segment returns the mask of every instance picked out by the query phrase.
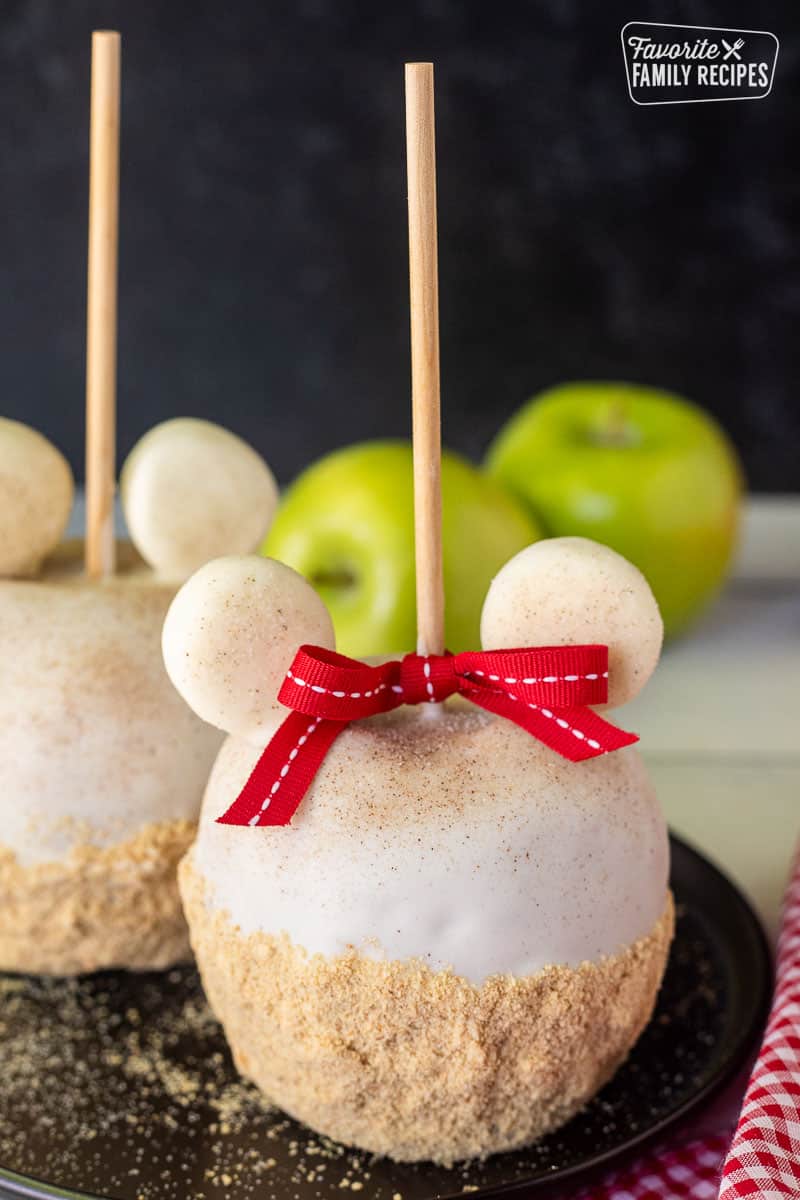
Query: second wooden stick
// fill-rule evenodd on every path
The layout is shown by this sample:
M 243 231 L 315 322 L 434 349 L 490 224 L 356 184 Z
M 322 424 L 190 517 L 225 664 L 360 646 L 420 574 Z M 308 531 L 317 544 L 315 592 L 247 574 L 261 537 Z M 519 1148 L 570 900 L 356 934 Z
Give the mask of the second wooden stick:
M 86 571 L 93 579 L 113 573 L 115 564 L 114 521 L 115 463 L 118 215 L 120 82 L 120 34 L 103 31 L 93 33 L 91 96 L 86 395 Z

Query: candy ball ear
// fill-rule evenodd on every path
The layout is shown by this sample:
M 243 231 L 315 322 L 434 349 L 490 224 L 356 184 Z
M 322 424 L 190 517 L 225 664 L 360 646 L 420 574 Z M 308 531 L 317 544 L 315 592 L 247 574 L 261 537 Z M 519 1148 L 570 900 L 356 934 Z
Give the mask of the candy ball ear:
M 228 554 L 248 554 L 256 549 L 270 526 L 279 494 L 273 474 L 262 458 L 242 439 L 218 425 L 199 419 L 179 418 L 155 426 L 137 443 L 125 462 L 120 479 L 122 504 L 130 536 L 143 558 L 162 576 L 181 580 L 212 558 Z
M 163 627 L 162 646 L 166 668 L 172 682 L 193 710 L 204 720 L 228 732 L 257 741 L 266 741 L 274 728 L 274 713 L 284 711 L 276 696 L 299 646 L 305 642 L 335 649 L 333 626 L 326 607 L 315 591 L 299 574 L 277 561 L 256 556 L 219 558 L 205 565 L 184 584 L 172 602 Z
M 49 440 L 33 428 L 12 420 L 0 418 L 0 577 L 29 576 L 35 574 L 42 561 L 59 543 L 70 516 L 74 494 L 73 476 L 67 460 Z
M 612 549 L 584 538 L 543 539 L 520 552 L 503 567 L 491 584 L 482 610 L 481 639 L 484 649 L 550 645 L 602 643 L 609 646 L 609 705 L 615 707 L 626 703 L 644 686 L 658 662 L 663 638 L 663 626 L 657 603 L 645 578 L 635 566 Z

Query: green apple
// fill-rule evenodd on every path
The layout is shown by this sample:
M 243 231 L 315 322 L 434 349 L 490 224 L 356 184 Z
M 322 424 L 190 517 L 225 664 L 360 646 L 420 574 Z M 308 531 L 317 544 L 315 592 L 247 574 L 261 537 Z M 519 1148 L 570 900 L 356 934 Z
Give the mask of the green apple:
M 623 382 L 569 383 L 544 392 L 525 405 L 501 431 L 488 452 L 487 469 L 526 503 L 549 535 L 581 535 L 605 543 L 635 563 L 648 579 L 660 606 L 668 635 L 681 630 L 702 610 L 724 582 L 735 546 L 743 478 L 736 452 L 719 425 L 703 410 L 676 395 Z
M 327 604 L 333 617 L 339 651 L 358 657 L 413 650 L 416 642 L 412 450 L 407 442 L 381 441 L 354 445 L 331 454 L 308 467 L 285 492 L 261 552 L 286 562 L 310 580 Z M 442 464 L 444 573 L 446 598 L 446 637 L 449 650 L 479 649 L 479 614 L 491 579 L 505 561 L 541 535 L 536 523 L 505 488 L 456 455 L 445 451 Z

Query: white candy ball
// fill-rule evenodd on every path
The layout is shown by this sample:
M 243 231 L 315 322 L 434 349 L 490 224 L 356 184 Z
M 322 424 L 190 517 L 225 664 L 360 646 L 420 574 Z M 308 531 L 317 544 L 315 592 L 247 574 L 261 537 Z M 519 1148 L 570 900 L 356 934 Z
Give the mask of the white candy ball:
M 657 603 L 645 578 L 632 563 L 608 547 L 584 538 L 569 537 L 541 540 L 517 554 L 501 570 L 491 584 L 482 610 L 481 641 L 484 649 L 571 644 L 603 643 L 609 646 L 609 705 L 615 707 L 626 703 L 644 686 L 658 663 L 663 637 L 663 625 Z
M 69 464 L 59 450 L 44 436 L 29 426 L 0 417 L 0 577 L 29 576 L 35 573 L 43 560 L 59 543 L 70 516 L 74 493 L 74 482 Z
M 173 601 L 164 624 L 162 642 L 165 665 L 172 682 L 193 710 L 207 722 L 256 742 L 266 742 L 274 731 L 274 712 L 284 711 L 276 696 L 300 644 L 308 643 L 334 650 L 335 640 L 331 619 L 325 605 L 311 586 L 294 570 L 274 560 L 256 556 L 219 558 L 205 565 L 185 583 Z
M 218 425 L 199 419 L 179 418 L 157 425 L 138 442 L 125 462 L 120 478 L 122 503 L 130 536 L 143 558 L 158 572 L 167 578 L 182 579 L 215 557 L 225 554 L 246 554 L 255 550 L 268 530 L 278 499 L 278 487 L 269 466 L 244 440 Z

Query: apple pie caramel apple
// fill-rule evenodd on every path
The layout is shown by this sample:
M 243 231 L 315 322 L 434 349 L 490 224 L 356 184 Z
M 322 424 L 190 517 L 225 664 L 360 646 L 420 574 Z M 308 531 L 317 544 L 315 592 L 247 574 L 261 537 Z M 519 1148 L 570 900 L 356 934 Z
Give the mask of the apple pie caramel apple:
M 628 735 L 597 709 L 622 705 L 643 687 L 658 661 L 664 627 L 645 577 L 619 554 L 582 538 L 542 541 L 522 550 L 498 571 L 483 602 L 479 649 L 445 653 L 432 66 L 406 64 L 417 632 L 417 652 L 368 664 L 336 654 L 331 619 L 323 600 L 299 574 L 269 558 L 228 557 L 206 564 L 185 583 L 169 608 L 162 639 L 167 672 L 196 715 L 229 733 L 210 774 L 195 844 L 179 866 L 179 880 L 193 945 L 209 1000 L 224 1028 L 236 1063 L 278 1105 L 322 1134 L 394 1159 L 450 1162 L 522 1146 L 568 1120 L 618 1068 L 651 1015 L 673 929 L 667 831 L 652 786 Z
M 278 495 L 270 470 L 251 448 L 223 429 L 205 422 L 171 421 L 149 432 L 124 467 L 124 506 L 135 544 L 118 543 L 116 570 L 97 580 L 84 571 L 82 542 L 60 542 L 72 504 L 72 477 L 66 461 L 41 434 L 13 422 L 0 421 L 0 805 L 3 815 L 0 839 L 0 969 L 25 972 L 69 974 L 113 966 L 157 968 L 188 957 L 188 939 L 176 883 L 176 864 L 193 838 L 203 788 L 221 738 L 186 709 L 168 680 L 161 660 L 160 637 L 164 617 L 181 580 L 210 555 L 229 548 L 253 549 L 267 528 Z
M 400 662 L 369 667 L 335 655 L 331 621 L 322 600 L 298 574 L 268 558 L 230 557 L 206 564 L 177 592 L 162 634 L 167 671 L 197 715 L 230 733 L 211 772 L 196 842 L 180 866 L 180 886 L 204 986 L 240 1068 L 280 1107 L 325 1135 L 394 1159 L 448 1162 L 521 1146 L 564 1123 L 607 1081 L 627 1055 L 652 1013 L 673 929 L 666 827 L 650 781 L 629 737 L 598 713 L 597 705 L 621 706 L 644 686 L 659 658 L 663 627 L 650 588 L 636 568 L 607 548 L 579 538 L 538 542 L 509 561 L 490 586 L 482 612 L 482 655 L 407 656 Z M 536 662 L 546 664 L 538 677 L 497 672 Z M 355 717 L 361 705 L 375 708 L 375 716 Z
M 86 542 L 60 544 L 72 505 L 73 483 L 67 462 L 43 436 L 14 422 L 0 421 L 0 925 L 0 970 L 65 974 L 110 967 L 159 968 L 186 957 L 190 951 L 176 881 L 176 864 L 193 837 L 203 787 L 221 738 L 182 706 L 163 669 L 159 637 L 167 608 L 181 582 L 210 557 L 253 550 L 269 527 L 277 498 L 276 482 L 264 461 L 234 434 L 207 422 L 182 419 L 160 425 L 143 437 L 122 470 L 122 501 L 132 543 L 116 543 L 114 532 L 117 349 L 116 337 L 121 38 L 116 31 L 102 30 L 92 35 L 86 372 Z

